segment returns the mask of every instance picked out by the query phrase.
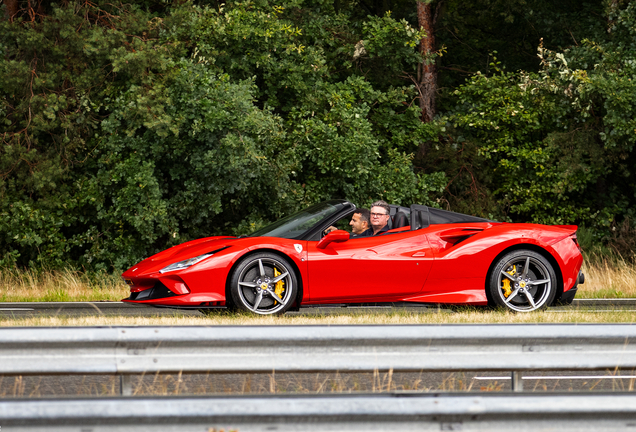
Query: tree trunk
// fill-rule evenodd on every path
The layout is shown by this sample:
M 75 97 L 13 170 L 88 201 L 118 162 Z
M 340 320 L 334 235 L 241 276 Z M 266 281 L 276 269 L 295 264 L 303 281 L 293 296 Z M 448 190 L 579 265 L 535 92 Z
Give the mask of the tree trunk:
M 10 21 L 12 21 L 14 16 L 17 14 L 19 9 L 18 4 L 18 0 L 4 0 L 4 3 L 6 7 L 5 12 L 6 10 L 6 18 Z
M 435 101 L 437 82 L 437 74 L 434 61 L 435 46 L 434 27 L 434 17 L 432 13 L 430 1 L 417 1 L 418 21 L 420 28 L 426 30 L 426 36 L 421 40 L 420 47 L 421 52 L 424 59 L 422 64 L 418 68 L 418 89 L 420 96 L 420 106 L 422 113 L 422 122 L 431 122 L 436 112 Z

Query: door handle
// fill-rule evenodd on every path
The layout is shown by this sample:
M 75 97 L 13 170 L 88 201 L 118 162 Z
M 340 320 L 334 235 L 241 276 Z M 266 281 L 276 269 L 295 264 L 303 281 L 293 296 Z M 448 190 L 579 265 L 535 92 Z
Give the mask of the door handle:
M 416 252 L 410 256 L 414 257 L 425 257 L 426 255 L 426 253 L 422 251 L 418 251 L 420 252 Z

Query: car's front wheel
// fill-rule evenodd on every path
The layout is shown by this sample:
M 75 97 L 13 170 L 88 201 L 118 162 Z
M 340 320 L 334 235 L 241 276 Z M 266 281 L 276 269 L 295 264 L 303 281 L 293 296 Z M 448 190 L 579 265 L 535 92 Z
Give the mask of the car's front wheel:
M 555 297 L 557 280 L 553 267 L 547 259 L 539 253 L 529 250 L 518 250 L 507 254 L 497 261 L 493 269 L 489 283 L 490 294 L 496 304 L 510 310 L 518 312 L 527 312 L 536 310 L 546 307 L 552 303 Z
M 293 268 L 287 259 L 272 253 L 264 252 L 247 256 L 241 260 L 235 268 L 230 278 L 230 287 L 233 303 L 240 309 L 259 314 L 281 314 L 288 310 L 294 303 L 297 291 L 297 279 Z

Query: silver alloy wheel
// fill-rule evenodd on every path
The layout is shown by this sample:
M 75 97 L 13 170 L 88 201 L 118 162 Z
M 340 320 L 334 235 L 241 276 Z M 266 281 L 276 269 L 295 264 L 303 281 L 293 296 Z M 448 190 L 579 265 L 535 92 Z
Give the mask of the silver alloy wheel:
M 553 272 L 534 254 L 524 254 L 505 260 L 503 264 L 496 267 L 498 274 L 494 275 L 498 282 L 496 291 L 499 296 L 499 303 L 512 310 L 520 312 L 529 312 L 539 309 L 545 305 L 553 292 Z
M 242 265 L 236 281 L 235 288 L 242 306 L 249 311 L 259 314 L 273 314 L 282 312 L 290 307 L 295 290 L 292 270 L 280 260 L 272 256 L 256 256 Z

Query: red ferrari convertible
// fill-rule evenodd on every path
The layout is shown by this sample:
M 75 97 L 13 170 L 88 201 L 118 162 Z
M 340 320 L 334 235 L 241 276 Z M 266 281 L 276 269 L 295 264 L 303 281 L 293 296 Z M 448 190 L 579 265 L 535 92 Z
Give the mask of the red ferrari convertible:
M 343 228 L 325 234 L 327 227 L 346 228 L 356 207 L 346 200 L 331 200 L 313 206 L 278 221 L 248 236 L 234 237 L 217 236 L 195 240 L 173 247 L 144 260 L 122 274 L 132 294 L 123 301 L 156 306 L 205 310 L 221 307 L 233 307 L 259 314 L 279 314 L 302 305 L 411 302 L 444 304 L 497 305 L 518 312 L 532 311 L 557 303 L 571 303 L 584 276 L 580 270 L 583 260 L 576 236 L 576 226 L 551 226 L 532 224 L 503 223 L 419 205 L 408 207 L 391 206 L 390 230 L 379 236 L 352 238 Z

